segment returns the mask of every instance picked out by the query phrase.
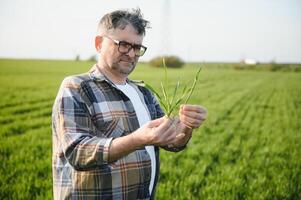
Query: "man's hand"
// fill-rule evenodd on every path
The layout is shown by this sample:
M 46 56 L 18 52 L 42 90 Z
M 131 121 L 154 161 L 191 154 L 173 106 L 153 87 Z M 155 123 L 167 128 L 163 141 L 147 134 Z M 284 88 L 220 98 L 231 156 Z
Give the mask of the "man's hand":
M 199 127 L 203 122 L 206 118 L 207 114 L 207 110 L 203 107 L 198 105 L 181 105 L 179 113 L 179 117 L 180 119 L 177 125 L 177 133 L 176 140 L 172 143 L 167 146 L 176 147 L 181 147 L 187 144 L 187 143 L 190 139 L 192 135 L 192 130 Z
M 113 162 L 130 153 L 136 150 L 148 145 L 165 146 L 168 144 L 175 143 L 177 135 L 176 129 L 176 125 L 180 121 L 177 119 L 173 120 L 166 117 L 163 117 L 158 119 L 150 121 L 132 133 L 131 134 L 113 139 L 110 147 L 109 154 L 109 162 Z
M 133 139 L 134 140 L 143 146 L 147 145 L 151 145 L 162 146 L 175 142 L 177 134 L 176 129 L 176 124 L 178 123 L 178 119 L 171 119 L 164 116 L 164 117 L 153 120 L 144 125 L 132 133 Z
M 179 113 L 179 117 L 181 122 L 187 127 L 191 129 L 194 129 L 199 127 L 205 120 L 207 115 L 207 111 L 204 107 L 197 105 L 192 105 L 184 104 L 186 105 L 181 105 Z
M 203 122 L 206 119 L 207 111 L 204 107 L 197 105 L 181 105 L 179 113 L 179 118 L 175 118 L 171 119 L 165 116 L 161 118 L 151 121 L 141 127 L 131 134 L 133 142 L 135 146 L 142 147 L 147 145 L 166 146 L 174 145 L 177 146 L 182 146 L 186 144 L 191 137 L 192 129 L 198 128 Z

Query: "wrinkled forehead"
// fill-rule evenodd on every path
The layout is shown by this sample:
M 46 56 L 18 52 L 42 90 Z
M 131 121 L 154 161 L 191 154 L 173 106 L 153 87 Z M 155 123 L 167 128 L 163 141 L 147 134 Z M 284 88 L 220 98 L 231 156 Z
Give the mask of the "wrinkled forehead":
M 130 24 L 129 24 L 125 26 L 120 28 L 119 27 L 114 29 L 109 30 L 107 34 L 115 39 L 122 41 L 126 41 L 126 42 L 138 44 L 142 44 L 144 36 L 140 34 L 138 34 L 138 31 Z

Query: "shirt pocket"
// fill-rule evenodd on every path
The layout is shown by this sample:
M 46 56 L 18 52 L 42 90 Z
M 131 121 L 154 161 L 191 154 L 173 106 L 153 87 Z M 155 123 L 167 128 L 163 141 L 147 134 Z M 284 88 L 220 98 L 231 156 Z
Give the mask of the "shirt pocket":
M 98 136 L 109 138 L 111 137 L 115 138 L 124 135 L 124 130 L 122 127 L 121 123 L 121 119 L 119 118 L 112 118 L 112 120 L 104 120 L 106 121 L 101 120 L 97 120 L 94 122 L 98 132 L 99 132 Z
M 108 137 L 106 138 L 115 137 L 119 137 L 123 135 L 124 134 L 124 130 L 122 120 L 120 114 L 121 112 L 118 110 L 111 110 L 115 107 L 109 103 L 111 102 L 102 102 L 104 103 L 95 104 L 93 109 L 94 111 L 92 118 L 92 120 L 96 128 L 98 133 L 97 135 L 101 137 Z

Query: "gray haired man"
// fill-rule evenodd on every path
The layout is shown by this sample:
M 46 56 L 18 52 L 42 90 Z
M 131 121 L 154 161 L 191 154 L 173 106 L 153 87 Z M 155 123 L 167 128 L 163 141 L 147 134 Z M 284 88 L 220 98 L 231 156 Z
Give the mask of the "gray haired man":
M 172 120 L 166 117 L 151 92 L 138 83 L 128 79 L 128 75 L 134 70 L 140 56 L 144 54 L 147 48 L 142 44 L 145 32 L 149 22 L 143 19 L 139 9 L 130 11 L 119 10 L 106 14 L 100 21 L 95 39 L 95 47 L 99 55 L 99 60 L 88 73 L 66 77 L 62 83 L 53 107 L 52 123 L 53 129 L 53 185 L 54 199 L 154 199 L 159 172 L 159 147 L 169 151 L 179 151 L 184 149 L 192 134 L 192 130 L 200 126 L 206 117 L 206 111 L 202 106 L 194 105 L 182 105 L 177 119 Z

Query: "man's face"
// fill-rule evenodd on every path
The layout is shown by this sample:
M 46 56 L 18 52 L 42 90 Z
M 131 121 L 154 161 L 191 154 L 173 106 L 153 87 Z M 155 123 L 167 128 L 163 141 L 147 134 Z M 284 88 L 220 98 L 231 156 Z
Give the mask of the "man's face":
M 110 70 L 114 74 L 118 76 L 127 77 L 134 69 L 138 61 L 139 57 L 135 55 L 134 49 L 132 49 L 127 53 L 122 53 L 118 50 L 119 46 L 113 41 L 124 41 L 133 44 L 141 45 L 143 40 L 143 36 L 137 34 L 136 30 L 131 25 L 127 25 L 123 30 L 119 29 L 116 29 L 108 35 L 103 37 L 102 45 L 100 54 L 102 58 L 106 64 L 106 70 Z

